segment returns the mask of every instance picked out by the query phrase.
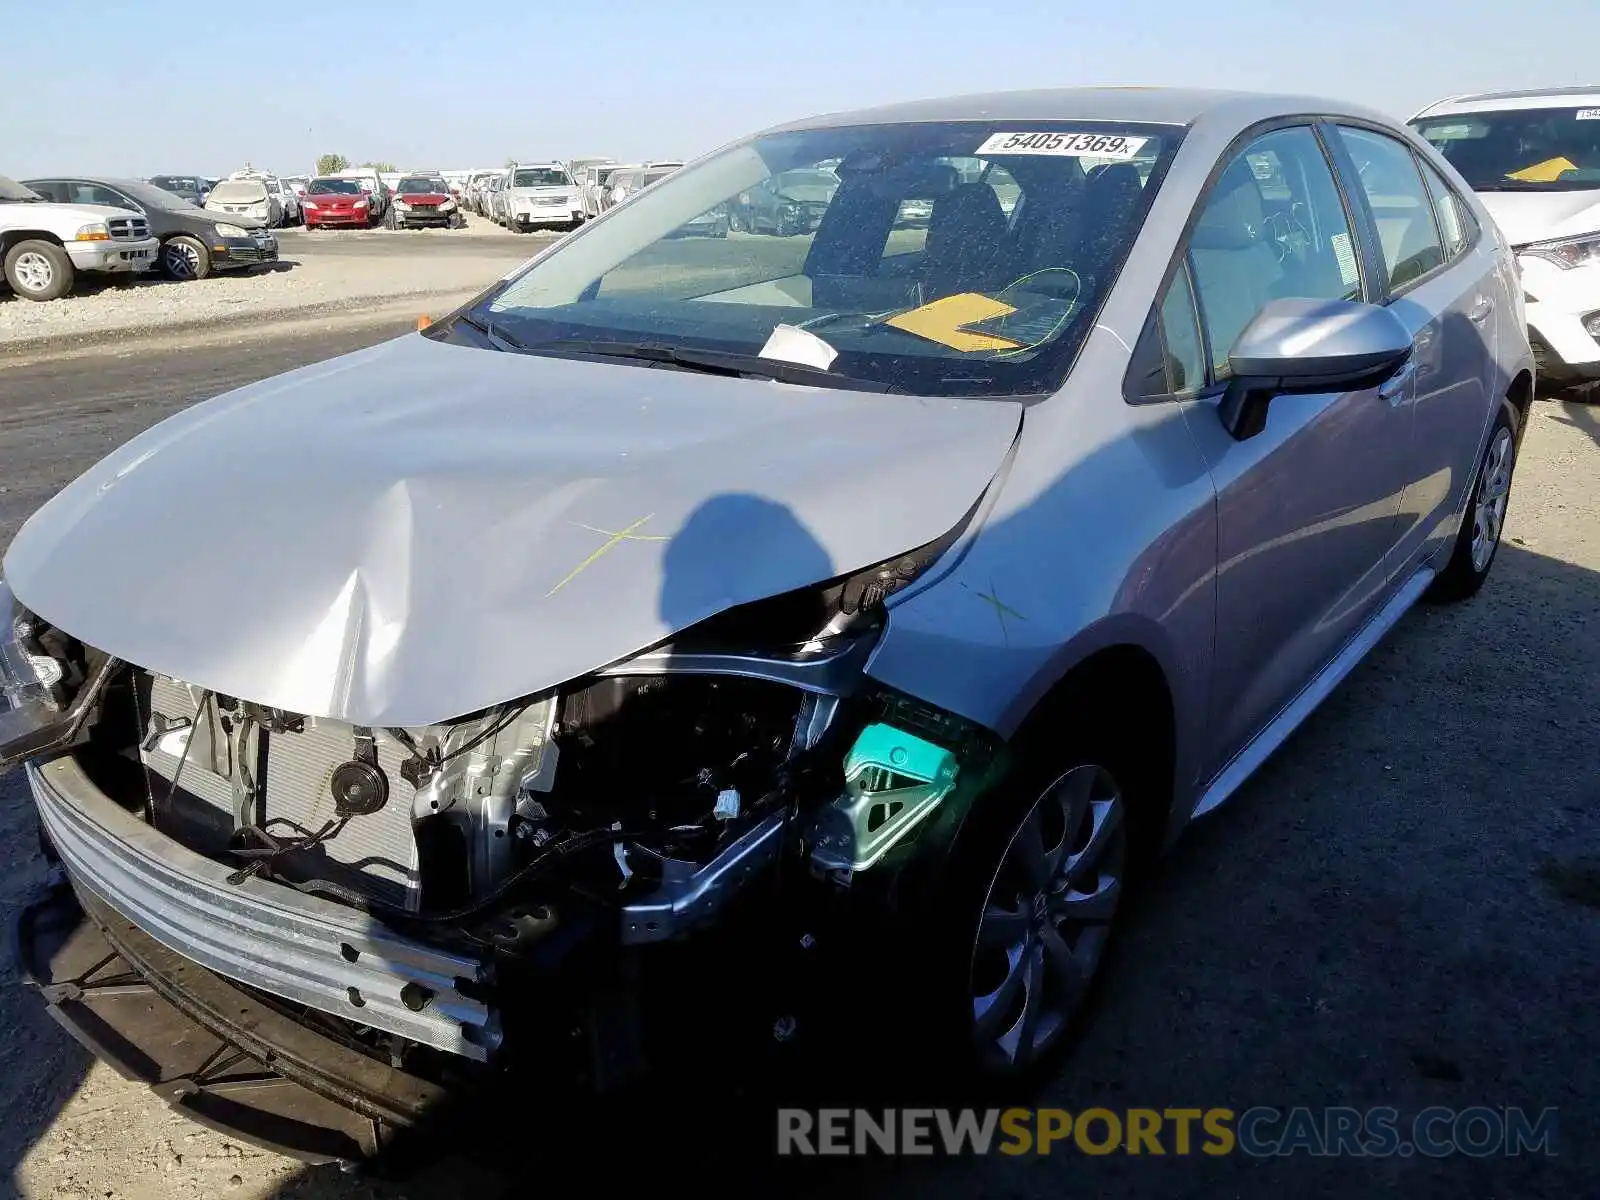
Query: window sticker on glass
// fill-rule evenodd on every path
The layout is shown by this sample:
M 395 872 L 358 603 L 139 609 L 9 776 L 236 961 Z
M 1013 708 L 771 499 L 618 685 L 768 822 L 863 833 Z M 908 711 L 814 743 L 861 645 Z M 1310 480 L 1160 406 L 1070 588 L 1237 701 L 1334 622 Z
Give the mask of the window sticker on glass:
M 1576 120 L 1600 120 L 1600 108 L 1592 108 L 1586 109 L 1578 110 L 1575 115 Z
M 1085 132 L 1005 132 L 995 133 L 973 152 L 978 156 L 999 155 L 1052 155 L 1084 158 L 1093 157 L 1118 161 L 1123 161 L 1134 158 L 1149 139 L 1143 137 Z
M 1359 283 L 1359 271 L 1350 236 L 1346 231 L 1332 236 L 1329 240 L 1335 256 L 1342 283 L 1347 286 L 1353 286 Z

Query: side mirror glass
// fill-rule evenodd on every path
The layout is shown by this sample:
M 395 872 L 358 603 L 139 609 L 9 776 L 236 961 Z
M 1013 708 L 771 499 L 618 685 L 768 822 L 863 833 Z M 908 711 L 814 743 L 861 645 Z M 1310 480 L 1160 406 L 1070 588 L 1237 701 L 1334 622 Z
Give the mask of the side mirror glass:
M 1224 424 L 1237 439 L 1251 437 L 1265 426 L 1266 409 L 1273 396 L 1293 392 L 1342 391 L 1375 386 L 1404 366 L 1413 351 L 1409 328 L 1389 309 L 1355 300 L 1279 299 L 1268 303 L 1239 336 L 1228 357 L 1232 378 L 1218 410 Z

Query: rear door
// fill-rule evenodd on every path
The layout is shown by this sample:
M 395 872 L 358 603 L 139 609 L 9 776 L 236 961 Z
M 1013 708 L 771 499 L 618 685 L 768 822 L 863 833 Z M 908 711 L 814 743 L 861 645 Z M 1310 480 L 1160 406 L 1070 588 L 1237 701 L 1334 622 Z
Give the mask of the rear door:
M 1385 282 L 1386 303 L 1412 331 L 1415 350 L 1413 395 L 1408 402 L 1415 450 L 1401 506 L 1402 528 L 1390 562 L 1391 577 L 1402 578 L 1457 532 L 1456 517 L 1470 483 L 1491 410 L 1488 392 L 1495 332 L 1502 295 L 1494 252 L 1473 221 L 1468 206 L 1456 199 L 1448 184 L 1402 139 L 1379 129 L 1340 123 L 1330 141 L 1336 142 L 1348 190 L 1363 211 L 1379 258 L 1374 270 Z
M 1264 132 L 1235 153 L 1201 202 L 1184 261 L 1198 308 L 1208 380 L 1188 414 L 1217 491 L 1218 544 L 1216 649 L 1213 674 L 1210 775 L 1217 772 L 1249 743 L 1337 653 L 1388 596 L 1387 560 L 1396 539 L 1400 498 L 1407 484 L 1411 429 L 1406 376 L 1363 390 L 1274 397 L 1261 432 L 1238 441 L 1224 427 L 1216 408 L 1230 373 L 1229 352 L 1238 337 L 1267 303 L 1284 297 L 1361 300 L 1371 295 L 1353 212 L 1339 186 L 1322 138 L 1310 122 Z M 1184 307 L 1181 295 L 1168 314 Z

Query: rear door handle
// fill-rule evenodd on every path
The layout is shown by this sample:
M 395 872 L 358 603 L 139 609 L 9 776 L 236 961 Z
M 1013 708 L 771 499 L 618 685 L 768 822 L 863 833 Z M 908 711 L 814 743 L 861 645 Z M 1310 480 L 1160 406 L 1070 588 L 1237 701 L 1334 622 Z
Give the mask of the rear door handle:
M 1494 301 L 1488 297 L 1480 297 L 1468 313 L 1469 319 L 1476 324 L 1482 324 L 1494 310 Z
M 1378 388 L 1378 396 L 1395 408 L 1406 398 L 1417 371 L 1416 363 L 1414 359 L 1404 365 Z

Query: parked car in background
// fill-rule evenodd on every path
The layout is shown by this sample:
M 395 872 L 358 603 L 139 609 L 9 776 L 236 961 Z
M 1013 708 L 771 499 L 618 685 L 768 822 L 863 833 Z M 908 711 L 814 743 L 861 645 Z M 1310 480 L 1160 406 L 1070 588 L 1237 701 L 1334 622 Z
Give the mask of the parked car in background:
M 203 207 L 206 195 L 210 189 L 209 183 L 202 177 L 163 175 L 150 178 L 147 182 L 168 192 L 184 200 L 195 207 Z
M 104 274 L 126 279 L 154 265 L 158 244 L 143 216 L 103 205 L 57 203 L 8 178 L 0 177 L 0 273 L 18 297 L 39 302 L 57 299 L 69 294 L 79 273 Z
M 1600 86 L 1494 93 L 1456 97 L 1427 107 L 1410 123 L 1466 179 L 1516 251 L 1525 299 L 1526 318 L 1541 377 L 1561 386 L 1600 381 Z
M 472 212 L 478 215 L 487 216 L 484 203 L 487 183 L 499 173 L 491 171 L 479 171 L 470 176 L 465 187 L 465 206 Z
M 535 228 L 555 226 L 574 228 L 583 221 L 583 209 L 576 182 L 564 164 L 557 162 L 539 164 L 518 164 L 508 171 L 501 201 L 506 226 L 516 232 L 527 232 Z
M 589 157 L 567 160 L 564 164 L 569 174 L 581 190 L 589 171 L 593 168 L 617 165 L 617 160 L 607 157 Z
M 724 238 L 728 236 L 731 226 L 729 204 L 721 203 L 703 213 L 699 214 L 666 236 L 671 237 L 703 237 Z
M 300 206 L 298 196 L 290 186 L 277 176 L 267 175 L 264 179 L 270 193 L 278 200 L 282 214 L 281 225 L 297 225 L 300 221 Z
M 483 202 L 485 215 L 497 224 L 505 224 L 505 193 L 508 174 L 503 172 L 492 177 L 485 183 L 483 191 Z
M 259 178 L 231 178 L 220 182 L 208 193 L 205 210 L 235 217 L 251 218 L 268 228 L 275 228 L 283 223 L 284 216 L 281 200 L 270 191 L 265 181 Z
M 377 170 L 373 168 L 349 168 L 336 173 L 336 177 L 354 180 L 366 194 L 375 220 L 381 220 L 386 214 L 390 197 L 390 191 Z
M 1486 583 L 1497 555 L 1534 383 L 1511 255 L 1461 176 L 1400 122 L 1339 100 L 1107 87 L 967 97 L 815 118 L 752 136 L 656 185 L 426 329 L 195 404 L 119 448 L 33 512 L 4 555 L 0 766 L 22 764 L 57 885 L 18 915 L 14 945 L 54 1018 L 98 1048 L 110 1023 L 78 980 L 145 983 L 99 1050 L 171 1095 L 175 1043 L 250 1072 L 195 1114 L 209 1124 L 353 1158 L 511 1090 L 562 1104 L 574 1079 L 621 1087 L 693 1031 L 822 1029 L 831 1063 L 926 1064 L 928 1080 L 1024 1094 L 1082 1021 L 1145 870 L 1191 823 L 1227 802 L 1419 601 L 1464 602 Z M 660 237 L 772 175 L 844 158 L 809 255 L 761 255 L 734 238 L 661 253 Z M 1279 869 L 1315 854 L 1305 907 L 1315 910 L 1339 851 L 1290 829 Z M 952 154 L 1003 167 L 1021 196 L 1009 222 L 993 179 L 951 183 Z M 1492 610 L 1422 629 L 1475 663 Z M 926 240 L 892 238 L 894 216 L 910 198 L 934 205 Z M 1483 677 L 1463 669 L 1453 686 L 1476 705 Z M 146 1144 L 171 1118 L 147 1105 Z M 1381 921 L 1403 896 L 1373 898 Z
M 297 204 L 302 200 L 309 182 L 309 176 L 290 176 L 283 179 L 284 184 L 295 197 Z
M 599 216 L 609 205 L 607 198 L 612 178 L 621 171 L 634 169 L 638 164 L 617 164 L 613 163 L 588 166 L 579 181 L 581 201 L 585 219 L 592 219 Z
M 385 223 L 388 228 L 399 229 L 430 227 L 458 228 L 464 225 L 464 218 L 445 181 L 437 176 L 404 176 L 397 183 Z
M 682 164 L 674 162 L 653 162 L 617 171 L 611 178 L 609 190 L 606 194 L 609 198 L 608 207 L 619 204 L 629 197 L 681 168 Z
M 249 216 L 228 216 L 198 208 L 163 189 L 143 181 L 113 177 L 66 176 L 26 180 L 24 185 L 49 199 L 66 204 L 93 204 L 121 209 L 145 217 L 150 233 L 160 242 L 156 266 L 169 280 L 182 281 L 202 279 L 214 272 L 248 268 L 278 261 L 278 242 L 264 224 Z
M 750 232 L 792 236 L 814 231 L 831 202 L 840 182 L 838 176 L 830 170 L 800 168 L 779 173 L 740 193 L 731 205 L 731 215 L 735 228 Z M 910 205 L 921 205 L 925 217 L 931 209 L 926 198 L 913 198 L 902 202 L 901 213 Z
M 303 204 L 305 226 L 308 231 L 333 227 L 350 227 L 369 228 L 377 222 L 369 193 L 362 188 L 359 180 L 334 176 L 314 178 L 309 182 Z

